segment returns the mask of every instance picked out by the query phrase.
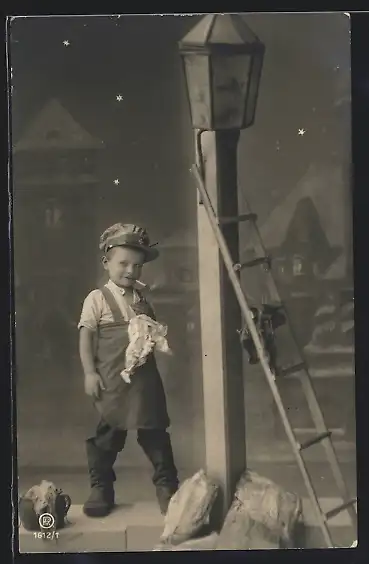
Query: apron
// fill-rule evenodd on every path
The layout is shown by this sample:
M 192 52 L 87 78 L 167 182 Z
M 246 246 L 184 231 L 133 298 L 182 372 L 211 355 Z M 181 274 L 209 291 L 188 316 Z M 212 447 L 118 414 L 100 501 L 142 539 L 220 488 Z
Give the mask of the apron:
M 95 407 L 104 421 L 114 428 L 124 430 L 151 429 L 166 429 L 170 424 L 163 385 L 156 363 L 154 352 L 149 355 L 144 365 L 135 369 L 131 377 L 131 383 L 125 383 L 120 374 L 125 367 L 125 352 L 129 343 L 128 330 L 128 323 L 124 318 L 114 296 L 106 286 L 101 289 L 115 321 L 98 326 L 95 357 L 96 369 L 103 381 L 106 389 L 101 391 L 99 399 L 94 401 Z M 136 314 L 142 313 L 153 317 L 152 309 L 141 295 L 139 303 L 131 306 Z

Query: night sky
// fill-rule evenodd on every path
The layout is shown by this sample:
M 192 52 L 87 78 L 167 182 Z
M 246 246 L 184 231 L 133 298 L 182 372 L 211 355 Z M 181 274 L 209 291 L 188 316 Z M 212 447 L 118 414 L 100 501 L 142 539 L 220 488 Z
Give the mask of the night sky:
M 52 17 L 15 18 L 11 27 L 11 62 L 13 74 L 12 107 L 14 144 L 18 140 L 27 124 L 51 98 L 56 97 L 87 131 L 104 141 L 106 148 L 103 157 L 104 182 L 108 185 L 119 179 L 121 189 L 129 190 L 139 205 L 145 193 L 149 205 L 154 204 L 159 190 L 167 206 L 191 208 L 185 195 L 189 164 L 193 158 L 191 129 L 177 42 L 198 21 L 199 17 L 155 16 Z M 268 186 L 269 197 L 256 197 L 256 204 L 261 211 L 268 212 L 292 189 L 311 163 L 338 157 L 349 158 L 350 138 L 350 49 L 349 18 L 342 14 L 250 14 L 245 17 L 251 28 L 267 46 L 255 126 L 242 134 L 245 139 L 243 146 L 248 174 L 247 182 L 257 194 L 262 186 Z

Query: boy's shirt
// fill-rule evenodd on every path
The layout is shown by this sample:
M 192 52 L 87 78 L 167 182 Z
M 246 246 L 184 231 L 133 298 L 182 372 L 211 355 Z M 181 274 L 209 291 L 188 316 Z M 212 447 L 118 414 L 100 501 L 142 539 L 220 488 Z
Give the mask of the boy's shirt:
M 115 321 L 110 309 L 100 289 L 95 289 L 87 296 L 84 302 L 78 328 L 85 327 L 91 330 L 95 331 L 99 325 Z M 113 293 L 123 317 L 127 322 L 136 315 L 125 298 L 125 290 L 116 285 L 111 279 L 105 286 Z M 133 296 L 134 304 L 139 302 L 140 298 L 135 288 L 133 291 Z

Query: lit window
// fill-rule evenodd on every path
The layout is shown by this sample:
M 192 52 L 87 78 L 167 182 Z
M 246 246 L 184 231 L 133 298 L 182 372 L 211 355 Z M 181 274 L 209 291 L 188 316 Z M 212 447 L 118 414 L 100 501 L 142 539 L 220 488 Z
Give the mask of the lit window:
M 62 209 L 57 206 L 56 202 L 50 202 L 45 210 L 45 224 L 47 228 L 52 229 L 57 229 L 61 227 L 63 222 L 62 218 L 63 214 Z
M 293 259 L 293 275 L 295 276 L 299 276 L 304 275 L 303 262 L 303 258 L 299 256 L 295 256 Z

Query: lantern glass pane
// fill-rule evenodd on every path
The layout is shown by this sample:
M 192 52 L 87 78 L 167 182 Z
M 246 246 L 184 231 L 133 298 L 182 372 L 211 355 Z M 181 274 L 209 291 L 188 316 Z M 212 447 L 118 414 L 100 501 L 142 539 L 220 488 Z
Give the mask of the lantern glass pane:
M 249 127 L 254 123 L 258 94 L 259 86 L 261 75 L 263 60 L 263 52 L 253 55 L 249 81 L 249 91 L 248 93 L 245 111 L 244 127 Z
M 190 104 L 192 120 L 192 124 L 194 128 L 207 130 L 211 128 L 211 100 L 210 87 L 209 64 L 209 60 L 207 55 L 191 54 L 185 54 L 184 61 Z
M 244 120 L 248 83 L 252 56 L 249 54 L 233 54 L 231 55 L 218 55 L 212 57 L 213 108 L 214 116 L 214 129 L 242 129 Z

